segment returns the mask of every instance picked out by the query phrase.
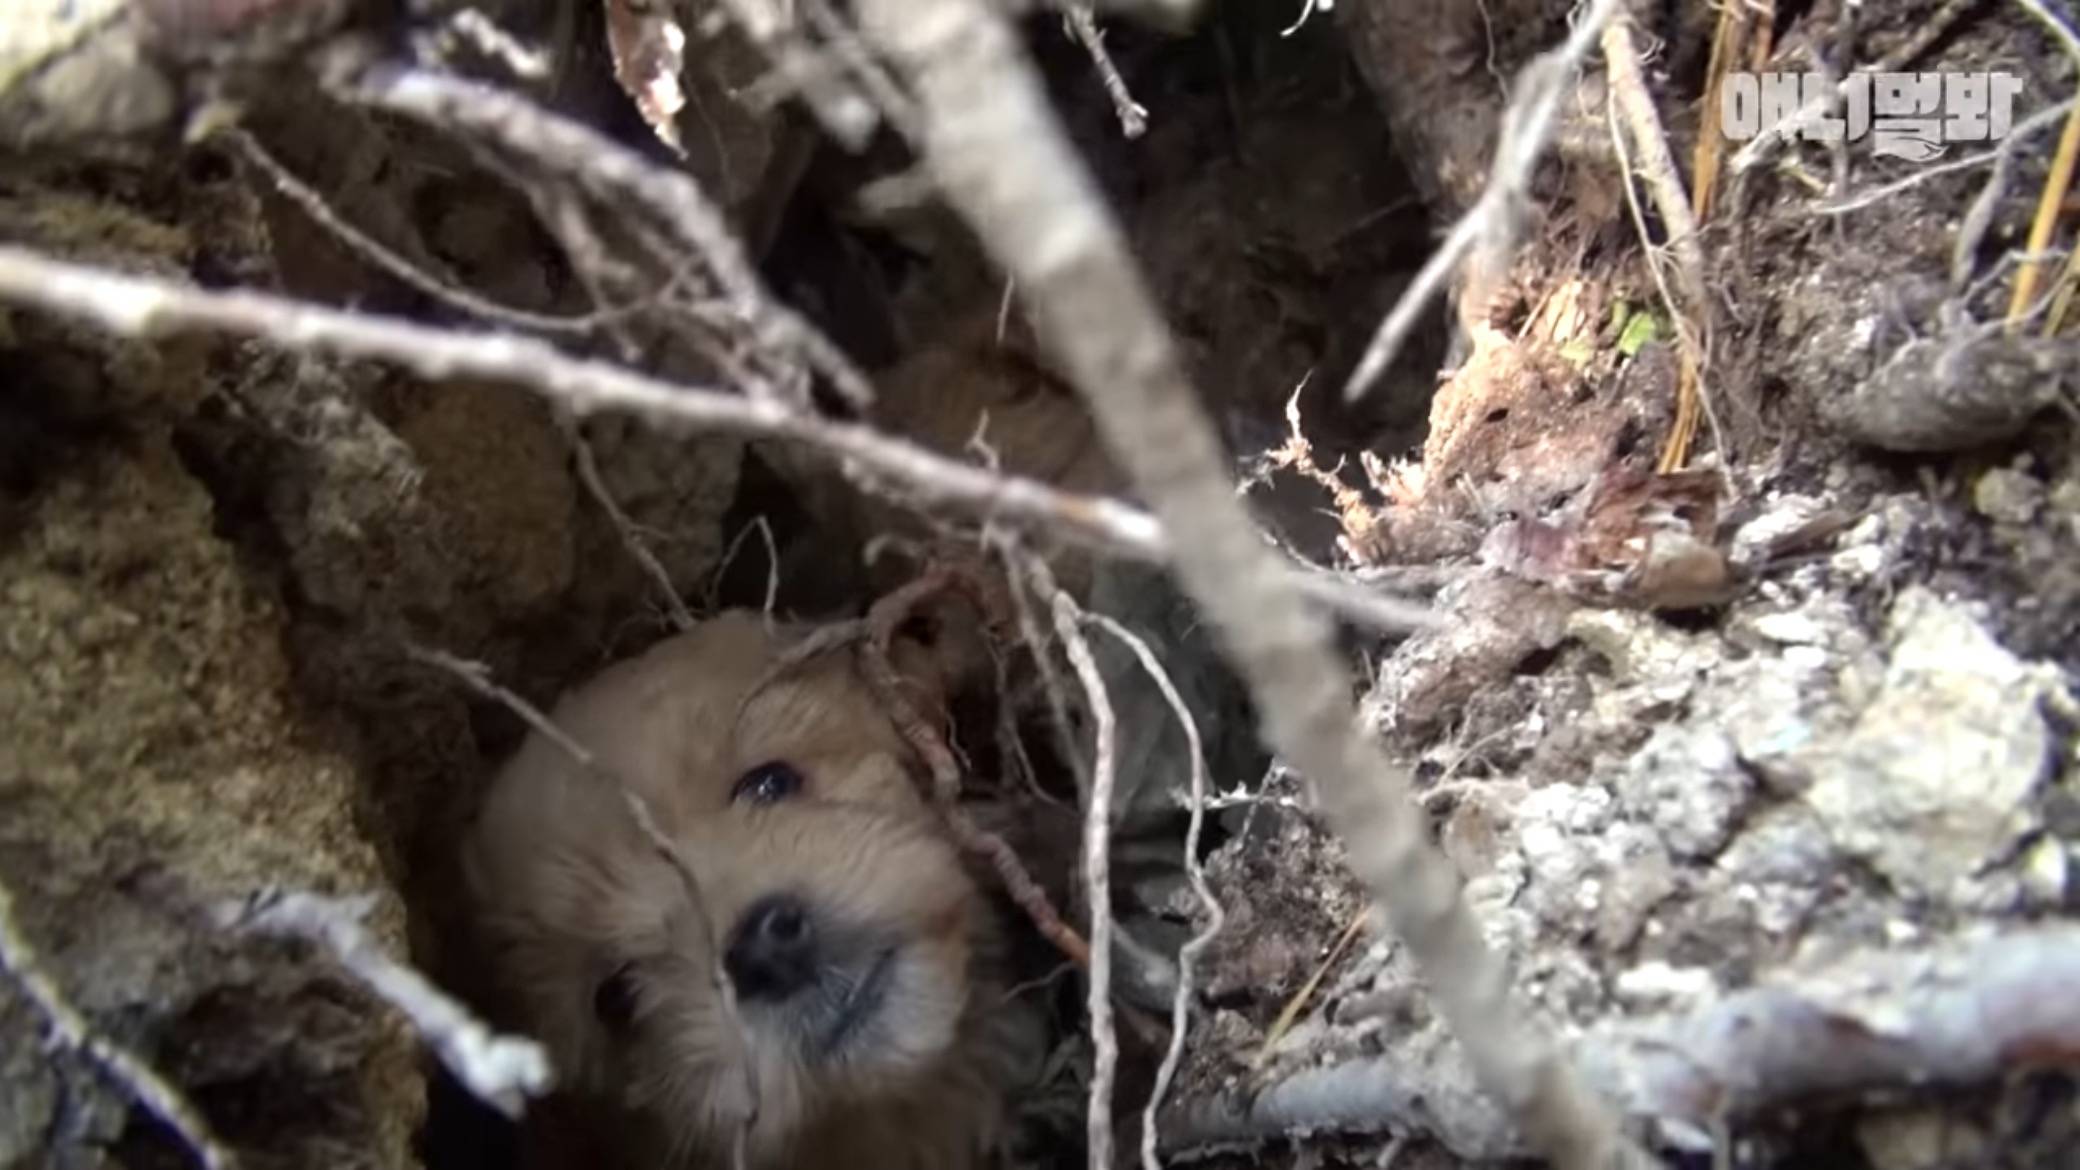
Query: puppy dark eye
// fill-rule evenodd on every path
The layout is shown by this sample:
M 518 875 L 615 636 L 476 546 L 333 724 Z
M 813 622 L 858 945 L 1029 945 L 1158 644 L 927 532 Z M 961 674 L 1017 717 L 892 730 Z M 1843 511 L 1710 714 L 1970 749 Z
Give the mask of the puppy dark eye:
M 633 978 L 633 963 L 624 963 L 599 983 L 594 990 L 593 1009 L 596 1017 L 610 1032 L 619 1033 L 627 1031 L 633 1023 L 636 1005 L 636 996 Z
M 736 782 L 731 795 L 732 801 L 747 801 L 755 805 L 770 805 L 797 794 L 803 785 L 802 776 L 785 762 L 771 761 L 749 769 Z

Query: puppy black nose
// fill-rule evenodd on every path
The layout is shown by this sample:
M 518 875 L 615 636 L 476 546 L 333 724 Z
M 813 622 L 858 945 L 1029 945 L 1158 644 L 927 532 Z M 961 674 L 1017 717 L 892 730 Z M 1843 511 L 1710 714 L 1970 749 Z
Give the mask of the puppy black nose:
M 815 975 L 816 944 L 807 906 L 796 896 L 781 894 L 768 896 L 753 903 L 736 922 L 725 955 L 725 967 L 741 997 L 748 999 L 782 1000 L 810 983 Z

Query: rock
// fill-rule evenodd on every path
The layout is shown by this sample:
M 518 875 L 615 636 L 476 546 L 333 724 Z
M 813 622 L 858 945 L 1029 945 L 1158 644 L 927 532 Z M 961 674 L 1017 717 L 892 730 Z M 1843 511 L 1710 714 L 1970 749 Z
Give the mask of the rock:
M 1237 838 L 1216 851 L 1207 864 L 1208 881 L 1227 913 L 1226 923 L 1206 952 L 1199 968 L 1206 996 L 1216 999 L 1248 996 L 1269 1020 L 1319 967 L 1329 948 L 1367 902 L 1347 870 L 1341 844 L 1302 815 L 1264 808 L 1251 836 Z
M 1831 509 L 1817 496 L 1786 494 L 1767 500 L 1759 514 L 1736 529 L 1729 543 L 1729 560 L 1742 572 L 1752 572 L 1772 558 L 1802 549 L 1831 535 L 1846 524 L 1846 518 Z
M 2073 468 L 2055 482 L 2049 493 L 2048 504 L 2058 524 L 2064 526 L 2066 539 L 2080 542 L 2080 468 Z
M 2023 663 L 2000 646 L 1976 619 L 1922 587 L 1903 591 L 1889 616 L 1890 653 L 1882 678 L 1841 742 L 1815 748 L 1814 782 L 1805 797 L 1840 845 L 1863 858 L 1907 894 L 1949 901 L 1966 896 L 1966 887 L 1982 870 L 2011 856 L 2019 839 L 2041 826 L 2037 802 L 2055 743 L 2041 707 L 2057 693 L 2060 675 L 2051 668 Z
M 575 571 L 575 485 L 568 469 L 569 447 L 538 400 L 505 386 L 453 383 L 429 388 L 422 406 L 400 422 L 399 433 L 425 471 L 422 491 L 443 522 L 444 550 L 473 594 L 501 616 L 530 617 L 558 599 L 569 586 Z M 707 551 L 687 575 L 710 567 L 717 552 L 719 509 L 698 532 Z
M 1636 754 L 1617 782 L 1618 796 L 1632 814 L 1655 825 L 1675 853 L 1692 859 L 1712 856 L 1724 847 L 1753 794 L 1754 783 L 1743 767 L 1732 739 L 1714 728 L 1672 723 L 1659 726 L 1644 749 Z
M 1844 584 L 1859 584 L 1880 578 L 1891 572 L 1906 558 L 1908 540 L 1927 525 L 1929 508 L 1926 502 L 1911 496 L 1897 495 L 1874 502 L 1866 516 L 1845 535 L 1838 550 L 1828 561 L 1832 571 Z
M 2070 873 L 2071 862 L 2066 845 L 2054 837 L 2046 836 L 2029 849 L 2021 864 L 2022 890 L 2034 906 L 2055 909 L 2062 907 L 2071 884 Z
M 449 539 L 424 492 L 426 467 L 416 451 L 367 407 L 369 371 L 364 367 L 290 358 L 262 351 L 253 353 L 240 390 L 262 427 L 282 444 L 269 461 L 262 495 L 301 594 L 315 606 L 342 615 L 440 612 L 453 604 L 459 571 Z
M 1563 934 L 1594 934 L 1602 948 L 1622 948 L 1637 934 L 1650 912 L 1676 889 L 1673 865 L 1657 834 L 1640 824 L 1615 820 L 1611 795 L 1600 787 L 1556 784 L 1534 791 L 1516 806 L 1516 824 L 1529 880 L 1521 897 L 1526 907 Z
M 1651 960 L 1620 973 L 1615 982 L 1614 990 L 1619 999 L 1634 1007 L 1670 1007 L 1680 1010 L 1708 1000 L 1719 992 L 1716 980 L 1709 970 L 1696 967 L 1679 967 L 1657 960 Z
M 1879 670 L 1854 612 L 1839 599 L 1821 596 L 1793 609 L 1736 619 L 1734 630 L 1751 632 L 1761 644 L 1745 657 L 1731 661 L 1710 683 L 1704 708 L 1716 714 L 1714 723 L 1731 738 L 1743 762 L 1773 793 L 1796 794 L 1812 781 L 1811 749 L 1840 735 L 1852 715 L 1839 700 L 1840 688 L 1861 686 Z
M 1758 615 L 1749 622 L 1749 628 L 1765 639 L 1783 645 L 1814 646 L 1825 645 L 1827 635 L 1825 627 L 1808 614 L 1793 611 Z
M 1406 734 L 1435 726 L 1459 714 L 1472 696 L 1511 677 L 1523 660 L 1560 642 L 1575 603 L 1555 591 L 1493 573 L 1470 574 L 1441 591 L 1435 606 L 1447 617 L 1436 629 L 1419 632 L 1398 646 L 1381 671 L 1381 682 L 1364 701 L 1364 717 L 1376 728 Z
M 1719 856 L 1712 878 L 1720 890 L 1732 891 L 1742 913 L 1752 920 L 1754 930 L 1772 938 L 1788 937 L 1827 893 L 1827 883 L 1839 863 L 1834 845 L 1820 821 L 1810 810 L 1792 802 L 1761 811 Z
M 729 436 L 661 434 L 634 419 L 598 417 L 586 427 L 606 490 L 638 529 L 683 598 L 698 598 L 709 589 L 724 552 L 723 518 L 736 494 L 744 449 L 742 442 Z M 585 504 L 589 522 L 578 546 L 579 571 L 572 594 L 602 611 L 626 611 L 630 597 L 656 597 L 654 588 L 592 500 Z
M 2030 523 L 2045 503 L 2045 487 L 2041 481 L 2021 470 L 2003 467 L 1990 469 L 1981 475 L 1973 485 L 1972 503 L 1975 510 L 1998 523 L 2019 526 Z
M 69 999 L 115 1040 L 131 1047 L 199 1102 L 225 1139 L 261 1165 L 408 1166 L 423 1090 L 415 1044 L 394 1019 L 325 962 L 216 932 L 208 910 L 271 885 L 376 894 L 381 937 L 397 946 L 403 915 L 364 829 L 355 767 L 295 705 L 279 605 L 216 534 L 214 506 L 158 433 L 77 450 L 22 503 L 0 572 L 0 875 L 13 893 L 22 928 Z M 77 1062 L 39 1060 L 38 1031 L 9 986 L 1 983 L 0 1098 L 13 1106 L 0 1130 L 0 1165 L 30 1147 L 30 1165 L 105 1157 L 116 1141 L 162 1143 L 155 1126 L 127 1120 L 127 1101 Z
M 1495 791 L 1500 785 L 1478 784 L 1457 799 L 1440 835 L 1440 848 L 1470 883 L 1492 875 L 1502 876 L 1501 869 L 1505 859 L 1516 859 L 1515 835 L 1509 810 L 1510 797 Z M 1515 890 L 1512 884 L 1508 894 L 1513 897 Z
M 1612 676 L 1626 685 L 1666 693 L 1680 690 L 1686 693 L 1696 678 L 1719 664 L 1721 650 L 1711 640 L 1682 632 L 1646 613 L 1630 610 L 1587 608 L 1568 614 L 1565 635 L 1584 644 L 1610 663 Z
M 2071 340 L 2005 336 L 1952 338 L 1937 336 L 1905 342 L 1871 377 L 1856 380 L 1850 393 L 1822 403 L 1822 414 L 1841 434 L 1857 442 L 1890 451 L 1912 453 L 1959 451 L 2012 438 L 2021 432 L 2034 414 L 2055 401 L 2063 378 L 2072 367 L 2076 346 Z

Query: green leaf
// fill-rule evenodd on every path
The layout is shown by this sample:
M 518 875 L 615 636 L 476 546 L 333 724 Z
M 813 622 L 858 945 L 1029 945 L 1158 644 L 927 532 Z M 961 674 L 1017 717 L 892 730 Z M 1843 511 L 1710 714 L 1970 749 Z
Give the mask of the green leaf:
M 1661 338 L 1663 334 L 1659 317 L 1651 311 L 1642 311 L 1632 315 L 1625 323 L 1617 343 L 1618 350 L 1626 358 L 1634 357 L 1645 346 Z

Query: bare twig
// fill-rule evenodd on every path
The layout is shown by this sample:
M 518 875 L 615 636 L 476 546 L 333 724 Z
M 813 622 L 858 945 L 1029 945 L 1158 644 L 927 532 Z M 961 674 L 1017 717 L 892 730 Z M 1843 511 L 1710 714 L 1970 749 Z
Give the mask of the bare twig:
M 664 598 L 672 624 L 680 633 L 689 630 L 695 625 L 694 618 L 676 589 L 667 570 L 649 547 L 634 523 L 613 497 L 601 474 L 595 453 L 576 419 L 565 415 L 560 421 L 575 456 L 581 480 L 588 492 L 607 515 L 625 548 L 658 588 Z
M 1124 137 L 1131 139 L 1140 137 L 1147 129 L 1147 109 L 1135 101 L 1116 65 L 1105 48 L 1103 32 L 1098 26 L 1092 6 L 1080 0 L 1064 0 L 1062 11 L 1067 28 L 1088 54 L 1112 103 Z
M 498 304 L 428 272 L 394 250 L 355 227 L 332 208 L 323 195 L 293 174 L 247 131 L 233 127 L 220 133 L 247 162 L 267 175 L 278 191 L 350 250 L 417 291 L 462 312 L 492 322 L 538 333 L 585 334 L 597 325 L 597 317 L 570 317 L 542 314 Z
M 1644 181 L 1667 232 L 1667 247 L 1676 254 L 1678 277 L 1686 315 L 1702 314 L 1708 306 L 1704 277 L 1705 265 L 1692 200 L 1685 190 L 1652 97 L 1646 88 L 1640 58 L 1632 37 L 1630 16 L 1622 12 L 1612 15 L 1601 36 L 1612 102 L 1639 154 L 1633 167 Z
M 1455 225 L 1405 289 L 1376 332 L 1343 390 L 1347 401 L 1361 397 L 1392 363 L 1421 313 L 1461 260 L 1480 246 L 1479 268 L 1497 267 L 1514 241 L 1522 204 L 1537 163 L 1548 144 L 1563 91 L 1620 0 L 1592 0 L 1564 43 L 1527 64 L 1517 75 L 1515 96 L 1501 114 L 1489 180 L 1478 200 Z
M 479 695 L 508 709 L 593 779 L 616 790 L 641 836 L 677 876 L 699 934 L 714 957 L 709 974 L 720 1005 L 745 1053 L 752 1051 L 750 1035 L 738 1007 L 735 985 L 723 964 L 724 955 L 701 886 L 689 863 L 660 826 L 650 805 L 635 788 L 597 760 L 595 755 L 533 704 L 493 679 L 487 666 L 435 649 L 407 645 L 404 652 L 414 660 L 447 673 Z M 743 1146 L 759 1112 L 760 1081 L 748 1061 L 742 1065 L 747 1114 L 738 1120 L 736 1167 L 743 1167 Z
M 1971 285 L 1980 247 L 1991 229 L 2000 205 L 2006 194 L 2017 154 L 2014 145 L 2023 136 L 2011 133 L 1994 152 L 1991 170 L 1960 222 L 1951 250 L 1950 279 L 1952 292 L 1961 292 Z
M 1705 282 L 1705 265 L 1693 202 L 1683 185 L 1652 97 L 1647 89 L 1628 14 L 1619 11 L 1605 26 L 1602 36 L 1613 121 L 1613 143 L 1620 156 L 1627 197 L 1648 263 L 1677 331 L 1683 362 L 1678 388 L 1677 423 L 1658 466 L 1663 473 L 1679 470 L 1687 460 L 1699 410 L 1709 422 L 1722 473 L 1731 494 L 1733 453 L 1728 449 L 1708 385 L 1712 305 Z M 1645 181 L 1668 236 L 1667 246 L 1674 254 L 1680 300 L 1671 296 L 1659 269 L 1659 258 L 1632 191 L 1633 162 L 1625 154 L 1625 133 L 1638 150 L 1637 171 Z M 1615 123 L 1618 114 L 1623 116 L 1624 134 Z
M 1318 8 L 1326 9 L 1333 6 L 1333 0 L 1326 4 L 1318 0 L 1302 0 L 1301 11 L 1292 24 L 1281 30 L 1280 37 L 1290 37 L 1305 25 Z
M 2042 0 L 2016 0 L 2033 18 L 2037 20 L 2076 66 L 2080 66 L 2080 37 L 2061 15 Z
M 122 275 L 0 244 L 0 299 L 92 321 L 126 336 L 206 329 L 261 339 L 291 351 L 322 350 L 345 356 L 390 361 L 432 379 L 472 376 L 525 388 L 579 413 L 608 410 L 637 414 L 664 423 L 792 442 L 904 485 L 920 503 L 956 506 L 1009 523 L 1049 527 L 1145 560 L 1161 560 L 1169 551 L 1164 530 L 1150 514 L 1118 500 L 1061 492 L 1033 479 L 996 474 L 882 433 L 870 426 L 803 413 L 786 404 L 669 382 L 604 362 L 567 355 L 536 339 L 459 332 L 247 291 L 206 291 L 156 278 Z M 1323 574 L 1293 569 L 1290 576 L 1306 596 L 1368 626 L 1391 631 L 1425 628 L 1437 621 L 1427 608 Z
M 0 967 L 44 1019 L 55 1044 L 84 1058 L 115 1086 L 165 1125 L 205 1170 L 232 1170 L 238 1164 L 234 1153 L 217 1138 L 207 1120 L 183 1094 L 139 1056 L 98 1032 L 84 1014 L 70 1002 L 24 933 L 15 912 L 12 891 L 0 881 Z
M 2014 150 L 2019 143 L 2060 120 L 2074 109 L 2075 99 L 2069 98 L 2015 123 L 1998 147 L 1961 158 L 1922 167 L 1903 179 L 1866 190 L 1854 197 L 1822 205 L 1818 210 L 1823 214 L 1838 215 L 1863 209 L 1936 178 L 1998 162 L 2003 153 Z
M 1059 586 L 1045 558 L 1020 550 L 1007 536 L 985 532 L 984 543 L 997 548 L 1004 558 L 1007 586 L 1016 602 L 1022 622 L 1033 615 L 1023 599 L 1022 579 L 1036 592 L 1052 614 L 1060 601 L 1074 602 Z M 1174 988 L 1175 970 L 1166 958 L 1149 949 L 1113 923 L 1107 910 L 1105 921 L 1113 948 L 1134 962 L 1143 988 Z M 1151 1046 L 1166 1044 L 1159 1021 L 1124 999 L 1115 1006 L 1119 1019 Z M 1086 802 L 1092 800 L 1096 781 L 1090 764 L 1076 748 L 1073 732 L 1064 718 L 1057 727 L 1079 769 L 1079 799 Z M 1022 636 L 1043 655 L 1044 645 L 1031 630 L 1022 630 Z M 1052 695 L 1058 713 L 1066 713 L 1066 696 Z M 1088 643 L 1080 643 L 1084 653 L 1088 653 Z M 1065 655 L 1071 654 L 1065 640 Z M 1076 609 L 1079 620 L 1086 616 Z
M 1309 778 L 1348 847 L 1352 866 L 1392 915 L 1482 1080 L 1537 1146 L 1566 1170 L 1600 1170 L 1642 1159 L 1620 1135 L 1613 1116 L 1515 1007 L 1504 967 L 1490 954 L 1461 895 L 1458 873 L 1430 842 L 1409 794 L 1409 778 L 1359 732 L 1348 679 L 1324 621 L 1291 590 L 1292 576 L 1249 519 L 1227 478 L 1223 448 L 1184 375 L 1180 359 L 1095 185 L 1049 112 L 1039 80 L 1000 11 L 980 0 L 861 0 L 862 27 L 910 78 L 926 125 L 925 163 L 1003 271 L 1017 278 L 1044 340 L 1085 398 L 1111 453 L 1163 517 L 1182 584 L 1216 627 L 1259 707 L 1268 744 Z M 1615 0 L 1599 0 L 1568 43 L 1525 88 L 1546 91 L 1525 118 L 1530 138 L 1542 137 L 1568 66 L 1591 44 Z
M 2049 250 L 2080 153 L 2080 106 L 2069 115 L 2041 191 L 2025 250 L 2031 254 Z M 2043 269 L 2039 261 L 2026 262 L 2017 274 L 2006 318 L 2008 331 L 2012 336 L 2021 329 L 2029 313 Z M 2016 0 L 2019 4 L 2041 23 L 2072 59 L 2076 67 L 2080 67 L 2080 37 L 2041 0 Z
M 915 138 L 917 131 L 914 105 L 889 74 L 884 66 L 867 51 L 854 28 L 825 0 L 800 0 L 799 10 L 822 38 L 824 50 L 847 70 L 880 114 L 897 133 L 907 139 Z
M 1037 615 L 1025 581 L 1030 572 L 1046 572 L 1044 562 L 1033 561 L 1038 570 L 1030 570 L 1015 538 L 1004 533 L 989 533 L 985 541 L 998 550 L 1003 562 L 1006 580 L 1020 634 L 1032 658 L 1049 706 L 1050 724 L 1059 751 L 1075 778 L 1079 795 L 1087 798 L 1090 781 L 1089 764 L 1075 738 L 1067 697 L 1058 666 L 1050 649 L 1051 640 Z
M 1142 1170 L 1161 1170 L 1157 1152 L 1158 1114 L 1180 1064 L 1188 1030 L 1196 962 L 1219 933 L 1225 922 L 1224 910 L 1208 884 L 1199 856 L 1208 788 L 1204 750 L 1195 719 L 1168 674 L 1144 639 L 1106 615 L 1093 612 L 1085 616 L 1088 622 L 1125 644 L 1166 699 L 1187 739 L 1191 760 L 1191 786 L 1188 799 L 1189 817 L 1182 858 L 1187 878 L 1207 917 L 1205 925 L 1178 950 L 1177 981 L 1173 995 L 1169 1039 L 1144 1111 L 1141 1138 Z
M 606 315 L 604 331 L 622 362 L 632 364 L 640 360 L 644 349 L 625 317 L 633 317 L 636 305 L 662 307 L 668 304 L 680 283 L 694 276 L 697 265 L 683 261 L 660 286 L 633 299 L 630 308 L 608 313 L 609 288 L 634 284 L 635 271 L 615 257 L 590 220 L 582 195 L 566 183 L 529 181 L 490 149 L 479 147 L 472 153 L 522 191 L 543 227 L 558 243 L 573 274 L 596 311 Z
M 793 6 L 773 0 L 724 0 L 723 6 L 732 21 L 758 51 L 774 66 L 781 91 L 776 97 L 798 94 L 827 134 L 851 152 L 864 148 L 876 126 L 876 103 L 847 83 L 848 78 L 819 53 L 793 18 Z
M 381 999 L 402 1012 L 462 1085 L 509 1117 L 520 1117 L 527 1099 L 542 1096 L 552 1087 L 552 1072 L 547 1054 L 533 1038 L 497 1033 L 417 971 L 391 958 L 363 924 L 376 903 L 373 897 L 333 898 L 302 891 L 269 891 L 223 909 L 219 918 L 225 928 L 262 934 L 301 937 L 322 943 L 339 963 Z
M 1012 774 L 1025 794 L 1040 802 L 1063 808 L 1065 804 L 1041 784 L 1038 771 L 1026 746 L 1018 724 L 1018 713 L 1012 700 L 1011 659 L 1008 648 L 992 645 L 989 649 L 993 672 L 994 695 L 999 698 L 995 705 L 994 738 L 1004 769 Z
M 1291 1030 L 1323 981 L 1355 940 L 1371 911 L 1371 906 L 1360 907 L 1340 933 L 1328 952 L 1303 984 L 1290 998 L 1267 1030 L 1253 1062 L 1260 1067 L 1267 1063 L 1278 1045 Z
M 1115 719 L 1104 681 L 1079 624 L 1083 612 L 1066 593 L 1056 589 L 1050 599 L 1055 630 L 1082 685 L 1094 725 L 1092 784 L 1084 812 L 1083 873 L 1090 918 L 1091 957 L 1087 991 L 1087 1008 L 1094 1052 L 1090 1085 L 1087 1133 L 1088 1166 L 1093 1170 L 1112 1170 L 1112 1096 L 1118 1056 L 1110 989 L 1113 927 L 1110 899 L 1110 830 L 1115 778 Z
M 1357 542 L 1380 524 L 1379 515 L 1362 493 L 1340 477 L 1341 460 L 1334 469 L 1323 469 L 1316 459 L 1312 444 L 1306 435 L 1300 409 L 1300 397 L 1312 375 L 1312 369 L 1296 385 L 1285 406 L 1288 434 L 1285 444 L 1257 456 L 1251 482 L 1261 482 L 1277 469 L 1290 470 L 1321 486 L 1331 499 L 1346 543 L 1353 546 L 1353 560 L 1359 559 L 1355 550 Z
M 494 22 L 478 8 L 466 7 L 454 12 L 435 34 L 436 40 L 445 51 L 444 56 L 460 43 L 466 43 L 490 60 L 496 61 L 516 77 L 530 81 L 542 81 L 549 78 L 552 71 L 548 53 L 525 44 Z
M 334 82 L 340 97 L 407 117 L 433 127 L 465 131 L 562 176 L 608 201 L 619 201 L 645 214 L 662 230 L 704 260 L 735 314 L 764 344 L 782 353 L 795 353 L 829 380 L 834 390 L 860 408 L 872 402 L 872 390 L 866 379 L 832 342 L 770 296 L 720 208 L 684 172 L 651 166 L 640 155 L 582 124 L 544 110 L 521 97 L 457 77 L 390 65 L 373 65 Z
M 1819 43 L 1808 47 L 1823 78 L 1827 78 L 1835 98 L 1826 105 L 1827 116 L 1832 117 L 1839 112 L 1842 102 L 1839 89 L 1833 84 L 1835 77 L 1849 70 L 1854 60 L 1861 6 L 1854 0 L 1838 0 L 1834 7 L 1836 23 L 1832 61 Z M 1832 170 L 1831 190 L 1838 195 L 1847 191 L 1851 180 L 1852 162 L 1846 133 L 1828 145 Z M 1759 72 L 1764 66 L 1758 62 L 1753 68 Z M 1722 135 L 1706 135 L 1701 137 L 1716 139 Z M 1838 240 L 1845 234 L 1837 232 Z
M 775 629 L 775 610 L 780 582 L 780 566 L 777 545 L 770 522 L 763 513 L 748 522 L 732 539 L 713 573 L 714 584 L 710 590 L 710 608 L 715 605 L 714 597 L 724 576 L 732 565 L 749 535 L 755 531 L 761 536 L 767 560 L 767 571 L 761 612 L 766 630 L 770 635 Z
M 1002 837 L 984 828 L 959 806 L 941 809 L 958 845 L 989 862 L 1005 886 L 1006 892 L 1034 924 L 1036 929 L 1070 961 L 1079 967 L 1087 968 L 1093 964 L 1092 944 L 1062 918 L 1043 888 L 1032 877 L 1011 847 Z
M 1754 19 L 1749 9 L 1740 4 L 1720 5 L 1708 59 L 1701 108 L 1709 114 L 1718 109 L 1726 76 L 1734 70 Z M 1709 218 L 1715 199 L 1718 178 L 1724 162 L 1724 142 L 1722 134 L 1707 132 L 1698 135 L 1693 152 L 1692 210 L 1699 221 Z
M 1944 0 L 1941 6 L 1915 23 L 1906 37 L 1868 71 L 1874 72 L 1899 72 L 1931 50 L 1975 4 L 1977 0 Z
M 1016 294 L 1016 281 L 1006 277 L 1003 287 L 995 327 L 994 340 L 1000 347 L 1005 342 Z M 978 422 L 978 437 L 982 426 L 986 421 L 986 416 Z
M 1038 930 L 1078 966 L 1088 967 L 1092 961 L 1090 944 L 1068 924 L 1004 838 L 979 825 L 959 803 L 962 785 L 960 767 L 944 737 L 911 698 L 909 688 L 888 658 L 894 633 L 913 608 L 930 595 L 966 584 L 958 573 L 942 570 L 924 575 L 877 601 L 864 623 L 849 624 L 845 640 L 862 642 L 861 669 L 899 732 L 924 762 L 932 785 L 928 796 L 956 841 L 966 852 L 989 861 L 1010 896 Z
M 1281 554 L 1266 539 L 1265 550 L 1285 563 L 1285 583 L 1300 595 L 1356 624 L 1387 633 L 1399 633 L 1436 627 L 1440 619 L 1424 607 L 1388 593 L 1357 586 L 1343 576 Z

